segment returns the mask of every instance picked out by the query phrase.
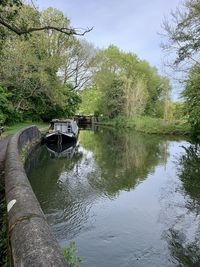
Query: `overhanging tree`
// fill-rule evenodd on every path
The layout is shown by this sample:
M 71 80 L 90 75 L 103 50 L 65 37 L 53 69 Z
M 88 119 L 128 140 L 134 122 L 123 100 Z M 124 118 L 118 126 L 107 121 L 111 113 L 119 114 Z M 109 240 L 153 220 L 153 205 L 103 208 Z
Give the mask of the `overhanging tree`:
M 186 86 L 182 94 L 186 102 L 185 107 L 185 111 L 187 114 L 189 123 L 191 124 L 193 134 L 200 137 L 200 108 L 199 110 L 200 102 L 200 88 L 199 84 L 200 80 L 200 17 L 200 0 L 186 0 L 181 7 L 177 8 L 176 11 L 171 13 L 170 20 L 165 20 L 163 25 L 166 33 L 167 40 L 163 47 L 165 51 L 167 50 L 175 53 L 175 59 L 171 67 L 176 69 L 180 69 L 187 72 L 187 77 L 185 81 Z
M 47 30 L 51 30 L 60 32 L 67 35 L 76 35 L 83 36 L 87 33 L 91 31 L 93 28 L 81 29 L 76 29 L 67 25 L 63 24 L 63 25 L 59 27 L 55 25 L 51 24 L 47 24 L 42 26 L 40 24 L 32 26 L 28 25 L 26 20 L 22 19 L 17 21 L 15 20 L 15 16 L 24 5 L 23 1 L 17 0 L 1 0 L 0 7 L 0 23 L 1 27 L 4 27 L 10 31 L 18 35 L 18 36 L 30 34 L 30 33 L 35 32 Z

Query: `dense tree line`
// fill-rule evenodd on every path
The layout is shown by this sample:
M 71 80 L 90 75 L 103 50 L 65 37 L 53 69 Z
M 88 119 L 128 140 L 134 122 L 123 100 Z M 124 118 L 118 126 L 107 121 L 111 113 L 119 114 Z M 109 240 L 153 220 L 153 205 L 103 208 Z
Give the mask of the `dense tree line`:
M 114 45 L 111 45 L 107 48 L 96 52 L 96 68 L 91 80 L 92 84 L 92 88 L 82 92 L 83 100 L 80 110 L 92 113 L 100 113 L 111 119 L 112 119 L 120 115 L 127 117 L 131 117 L 141 115 L 146 115 L 158 117 L 163 117 L 165 112 L 164 108 L 166 100 L 166 92 L 169 93 L 170 88 L 168 80 L 164 77 L 160 76 L 156 68 L 149 65 L 148 61 L 141 60 L 134 54 L 121 51 Z M 90 104 L 88 101 L 90 98 Z
M 82 101 L 79 112 L 102 114 L 108 119 L 112 119 L 122 115 L 127 118 L 143 115 L 162 118 L 167 121 L 173 117 L 179 119 L 185 116 L 191 124 L 194 133 L 198 135 L 200 127 L 199 92 L 199 60 L 198 56 L 199 50 L 199 0 L 186 0 L 184 10 L 180 10 L 172 14 L 172 23 L 165 21 L 164 26 L 169 42 L 164 45 L 165 49 L 175 51 L 177 56 L 172 65 L 173 68 L 181 65 L 181 69 L 187 63 L 188 76 L 184 92 L 185 104 L 172 104 L 170 97 L 170 87 L 169 80 L 159 74 L 156 68 L 151 66 L 147 61 L 139 59 L 135 54 L 122 51 L 113 44 L 104 49 L 97 49 L 91 44 L 84 40 L 77 37 L 77 35 L 83 35 L 90 30 L 80 33 L 71 27 L 69 19 L 65 17 L 63 13 L 57 9 L 49 8 L 41 12 L 29 5 L 17 0 L 3 0 L 0 7 L 0 123 L 11 123 L 26 119 L 47 121 L 56 117 L 69 117 L 74 115 Z
M 182 95 L 185 101 L 184 110 L 185 115 L 187 116 L 188 120 L 191 125 L 192 131 L 195 136 L 200 137 L 200 57 L 199 59 L 200 53 L 200 0 L 185 0 L 180 7 L 176 9 L 176 11 L 171 13 L 170 19 L 164 21 L 163 25 L 166 33 L 167 40 L 163 46 L 164 50 L 171 51 L 175 56 L 174 60 L 170 65 L 173 69 L 184 72 L 186 76 L 185 80 L 183 81 L 185 85 Z
M 0 32 L 1 36 L 0 73 L 0 119 L 2 123 L 6 123 L 29 119 L 35 120 L 40 119 L 46 121 L 56 117 L 69 117 L 74 115 L 81 100 L 81 95 L 89 97 L 90 101 L 89 106 L 94 103 L 95 95 L 99 95 L 92 112 L 101 113 L 109 118 L 113 118 L 119 115 L 132 116 L 146 114 L 153 116 L 162 116 L 164 109 L 160 109 L 160 102 L 164 101 L 165 96 L 164 91 L 169 89 L 169 85 L 164 78 L 159 75 L 156 69 L 150 66 L 148 62 L 141 60 L 134 54 L 121 51 L 116 47 L 112 45 L 105 49 L 95 49 L 93 45 L 76 37 L 77 33 L 72 31 L 64 32 L 58 29 L 72 29 L 70 22 L 58 9 L 49 8 L 41 12 L 31 6 L 18 1 L 10 0 L 3 3 L 0 9 Z M 86 88 L 88 93 L 79 93 Z M 83 96 L 83 102 L 87 101 Z
M 0 13 L 0 17 L 5 22 L 13 27 L 17 27 L 21 31 L 27 29 L 46 29 L 41 31 L 40 30 L 25 35 L 19 36 L 0 22 L 1 46 L 0 63 L 0 119 L 2 123 L 7 123 L 27 119 L 38 120 L 36 119 L 48 120 L 54 117 L 71 116 L 73 115 L 80 100 L 80 96 L 76 93 L 89 81 L 90 74 L 88 68 L 93 57 L 89 53 L 90 46 L 88 43 L 79 41 L 73 34 L 65 34 L 57 30 L 52 30 L 53 27 L 60 29 L 70 29 L 70 21 L 65 17 L 61 11 L 51 8 L 49 8 L 41 12 L 30 6 L 13 1 L 4 1 L 6 5 L 1 5 Z M 51 28 L 45 28 L 50 24 Z

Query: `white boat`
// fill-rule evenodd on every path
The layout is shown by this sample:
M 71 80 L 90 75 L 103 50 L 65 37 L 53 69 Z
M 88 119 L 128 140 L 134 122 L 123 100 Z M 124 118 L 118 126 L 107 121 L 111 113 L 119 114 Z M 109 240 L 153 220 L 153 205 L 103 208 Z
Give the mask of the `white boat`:
M 69 119 L 55 119 L 50 122 L 49 132 L 46 136 L 46 141 L 48 142 L 59 143 L 57 144 L 65 143 L 77 140 L 79 131 L 79 129 L 75 120 Z

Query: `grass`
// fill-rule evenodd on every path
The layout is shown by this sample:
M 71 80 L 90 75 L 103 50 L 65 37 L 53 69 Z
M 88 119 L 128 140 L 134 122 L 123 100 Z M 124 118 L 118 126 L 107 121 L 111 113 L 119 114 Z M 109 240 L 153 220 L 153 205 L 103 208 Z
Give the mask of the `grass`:
M 141 132 L 153 134 L 161 134 L 182 135 L 186 135 L 190 133 L 190 128 L 189 124 L 185 121 L 183 120 L 179 120 L 165 121 L 162 119 L 158 118 L 154 118 L 146 116 L 135 117 L 131 118 L 121 117 L 121 116 L 116 118 L 113 120 L 105 122 L 110 125 L 112 125 L 119 128 L 121 127 L 133 129 Z
M 9 126 L 4 126 L 4 133 L 2 135 L 3 139 L 4 138 L 10 135 L 14 134 L 21 129 L 32 125 L 36 125 L 39 129 L 44 130 L 48 127 L 48 124 L 47 123 L 39 122 L 35 122 L 28 121 L 19 123 Z

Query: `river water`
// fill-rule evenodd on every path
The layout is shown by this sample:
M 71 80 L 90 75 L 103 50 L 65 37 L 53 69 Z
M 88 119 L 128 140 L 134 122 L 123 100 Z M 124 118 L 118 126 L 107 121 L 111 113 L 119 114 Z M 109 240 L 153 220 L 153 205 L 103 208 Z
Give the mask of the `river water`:
M 71 241 L 75 241 L 78 253 L 83 258 L 80 266 L 87 267 L 126 267 L 130 266 L 139 267 L 200 267 L 200 149 L 199 145 L 192 144 L 188 141 L 182 140 L 130 132 L 123 133 L 112 129 L 99 128 L 95 131 L 82 130 L 79 135 L 79 142 L 70 148 L 64 147 L 51 147 L 41 146 L 32 156 L 27 164 L 27 173 L 34 191 L 61 247 L 67 247 Z

